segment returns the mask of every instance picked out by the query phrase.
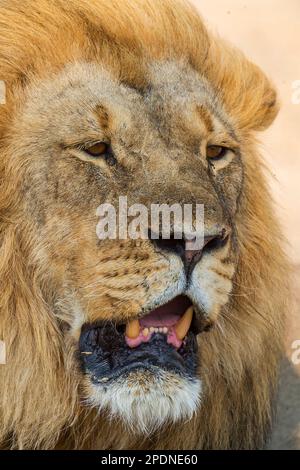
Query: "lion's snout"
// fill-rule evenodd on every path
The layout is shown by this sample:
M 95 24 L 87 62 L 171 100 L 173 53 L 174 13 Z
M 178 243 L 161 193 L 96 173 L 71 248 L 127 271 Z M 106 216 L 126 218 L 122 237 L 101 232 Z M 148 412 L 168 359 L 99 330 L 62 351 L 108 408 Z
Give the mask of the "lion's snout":
M 178 256 L 182 259 L 187 277 L 189 277 L 197 263 L 200 261 L 205 252 L 210 252 L 225 246 L 229 239 L 230 233 L 231 232 L 229 228 L 224 226 L 216 226 L 202 235 L 201 242 L 197 247 L 195 243 L 196 236 L 186 236 L 187 234 L 179 234 L 173 231 L 170 234 L 168 238 L 163 237 L 162 233 L 156 234 L 150 239 L 154 245 L 160 252 L 164 253 L 166 252 L 174 254 Z

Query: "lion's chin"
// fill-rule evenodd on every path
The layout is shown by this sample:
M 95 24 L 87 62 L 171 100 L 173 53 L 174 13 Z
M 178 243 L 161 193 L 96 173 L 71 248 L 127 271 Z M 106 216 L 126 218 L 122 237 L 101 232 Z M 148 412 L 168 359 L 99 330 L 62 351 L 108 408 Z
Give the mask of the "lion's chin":
M 140 369 L 119 378 L 107 386 L 99 386 L 89 381 L 88 386 L 88 404 L 101 410 L 105 410 L 111 418 L 119 418 L 133 432 L 138 434 L 149 435 L 166 425 L 180 421 L 191 419 L 200 404 L 202 387 L 199 378 L 190 378 L 159 369 L 152 371 Z

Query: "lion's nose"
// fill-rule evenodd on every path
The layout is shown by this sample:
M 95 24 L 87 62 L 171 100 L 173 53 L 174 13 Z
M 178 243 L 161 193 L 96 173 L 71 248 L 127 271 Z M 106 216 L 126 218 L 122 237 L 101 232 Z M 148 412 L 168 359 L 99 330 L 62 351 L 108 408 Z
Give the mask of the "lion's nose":
M 185 267 L 186 272 L 189 276 L 196 265 L 200 260 L 203 254 L 207 251 L 211 251 L 225 245 L 229 236 L 229 229 L 223 228 L 215 231 L 214 233 L 205 235 L 202 241 L 201 247 L 198 247 L 196 241 L 196 237 L 186 237 L 183 233 L 181 238 L 175 238 L 175 234 L 172 232 L 169 238 L 162 238 L 162 234 L 156 235 L 155 239 L 152 234 L 151 242 L 161 251 L 175 254 L 181 257 Z

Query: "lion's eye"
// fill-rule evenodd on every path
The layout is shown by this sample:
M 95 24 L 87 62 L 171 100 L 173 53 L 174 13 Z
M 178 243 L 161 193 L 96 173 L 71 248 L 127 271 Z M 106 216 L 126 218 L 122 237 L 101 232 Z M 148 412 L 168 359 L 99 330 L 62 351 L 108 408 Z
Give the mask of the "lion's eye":
M 91 156 L 96 157 L 104 156 L 105 155 L 109 153 L 109 145 L 103 142 L 99 142 L 89 147 L 85 148 L 85 152 Z
M 229 149 L 225 147 L 212 145 L 207 147 L 206 154 L 207 158 L 211 160 L 218 160 L 224 157 L 228 151 Z

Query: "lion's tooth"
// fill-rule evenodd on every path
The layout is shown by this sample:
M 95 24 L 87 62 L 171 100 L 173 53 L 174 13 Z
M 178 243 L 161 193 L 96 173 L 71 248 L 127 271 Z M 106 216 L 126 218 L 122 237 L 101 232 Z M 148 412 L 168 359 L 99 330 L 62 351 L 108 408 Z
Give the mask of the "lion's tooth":
M 186 311 L 182 317 L 180 319 L 176 325 L 175 328 L 176 335 L 179 340 L 183 340 L 186 335 L 187 334 L 191 324 L 193 315 L 193 306 L 190 306 Z
M 149 335 L 149 329 L 148 328 L 144 328 L 142 332 L 143 336 L 146 337 Z
M 140 330 L 140 325 L 138 320 L 136 319 L 127 323 L 125 333 L 127 337 L 131 339 L 135 339 L 139 336 Z

